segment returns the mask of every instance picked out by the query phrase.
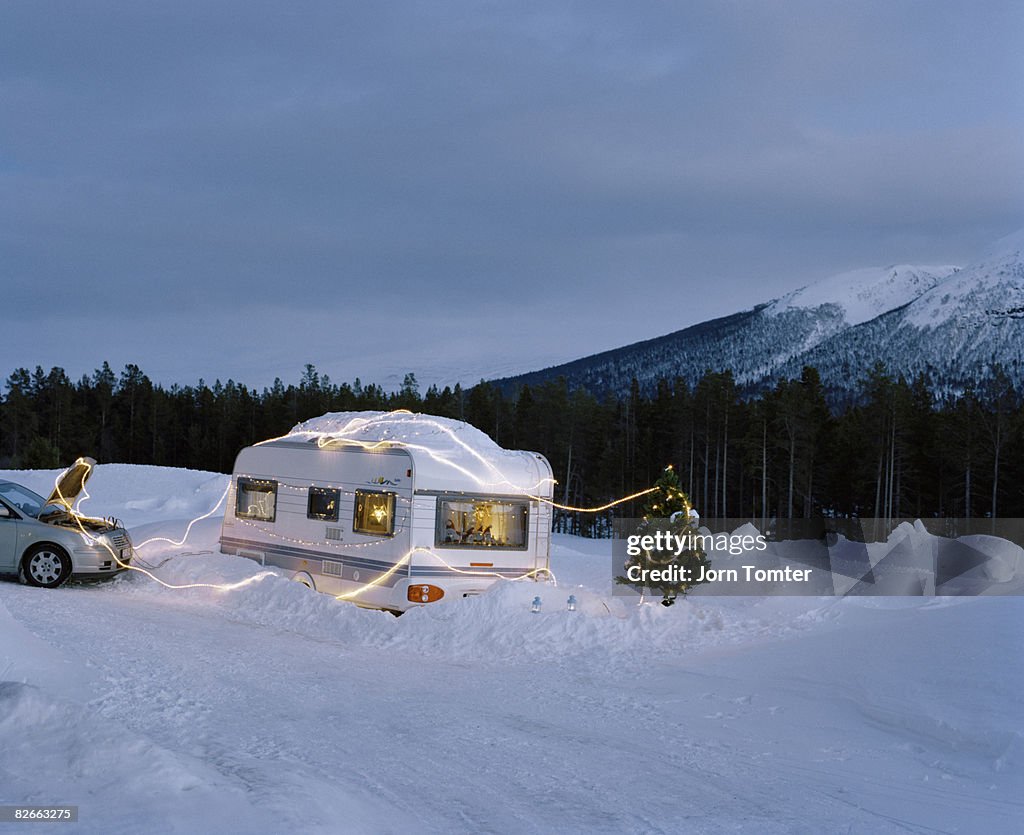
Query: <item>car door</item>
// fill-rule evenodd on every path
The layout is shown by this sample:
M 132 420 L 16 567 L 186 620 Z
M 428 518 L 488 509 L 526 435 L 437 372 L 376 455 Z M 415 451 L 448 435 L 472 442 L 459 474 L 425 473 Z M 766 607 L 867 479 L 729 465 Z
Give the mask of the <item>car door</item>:
M 16 566 L 16 553 L 18 541 L 18 518 L 16 513 L 6 504 L 0 501 L 0 572 L 12 573 Z

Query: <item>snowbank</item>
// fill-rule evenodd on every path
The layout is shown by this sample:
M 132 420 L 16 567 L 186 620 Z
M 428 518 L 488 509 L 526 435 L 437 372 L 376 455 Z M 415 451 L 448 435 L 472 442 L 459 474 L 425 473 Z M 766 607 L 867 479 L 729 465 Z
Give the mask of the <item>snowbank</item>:
M 296 425 L 288 435 L 288 439 L 315 440 L 320 443 L 339 442 L 357 443 L 362 445 L 395 444 L 409 449 L 416 461 L 417 478 L 439 490 L 447 479 L 455 478 L 450 489 L 465 489 L 467 477 L 482 486 L 503 492 L 534 493 L 550 497 L 552 480 L 547 462 L 540 463 L 536 454 L 501 448 L 486 434 L 465 422 L 447 418 L 403 411 L 364 411 L 329 413 Z
M 78 506 L 83 513 L 103 517 L 114 515 L 130 528 L 151 522 L 172 523 L 176 520 L 188 520 L 207 512 L 215 506 L 227 487 L 230 476 L 202 471 L 145 465 L 113 464 L 98 464 L 93 470 L 86 485 L 88 497 L 81 500 Z M 0 479 L 15 481 L 45 497 L 49 495 L 63 469 L 46 470 L 0 470 Z
M 146 737 L 96 715 L 87 705 L 52 697 L 47 690 L 31 684 L 0 680 L 0 774 L 4 775 L 0 798 L 28 805 L 80 805 L 80 831 L 114 833 L 186 833 L 198 830 L 228 832 L 257 831 L 260 823 L 241 790 L 200 759 L 165 749 Z
M 1018 646 L 1024 615 L 1021 598 L 959 598 L 955 607 L 935 598 L 685 598 L 671 608 L 613 595 L 611 543 L 555 535 L 551 562 L 559 584 L 501 581 L 479 597 L 416 608 L 399 618 L 333 600 L 247 560 L 218 553 L 219 514 L 199 522 L 181 547 L 157 541 L 143 547 L 142 559 L 165 584 L 202 586 L 171 589 L 138 572 L 49 592 L 0 582 L 0 802 L 80 804 L 80 832 L 554 831 L 851 832 L 959 831 L 1018 832 L 1024 781 L 1024 734 L 1019 721 L 1024 668 Z M 94 473 L 94 511 L 132 519 L 134 538 L 180 537 L 189 518 L 214 508 L 227 477 L 204 473 L 106 464 Z M 862 549 L 874 565 L 898 549 L 927 550 L 935 541 L 921 526 L 908 525 L 881 544 L 838 542 L 836 547 Z M 988 537 L 968 537 L 964 544 L 993 556 L 999 582 L 1018 575 L 1022 551 Z M 15 480 L 41 491 L 57 474 L 15 473 Z

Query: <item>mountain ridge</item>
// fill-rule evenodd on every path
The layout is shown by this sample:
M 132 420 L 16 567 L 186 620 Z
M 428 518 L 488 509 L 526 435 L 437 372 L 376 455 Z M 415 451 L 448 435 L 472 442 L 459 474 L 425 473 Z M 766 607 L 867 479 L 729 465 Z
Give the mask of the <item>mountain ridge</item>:
M 628 395 L 634 376 L 643 392 L 651 393 L 660 379 L 682 378 L 692 385 L 706 372 L 731 370 L 741 390 L 752 392 L 769 386 L 778 379 L 798 377 L 804 364 L 816 366 L 833 400 L 853 395 L 866 373 L 879 359 L 891 373 L 911 378 L 924 374 L 936 395 L 955 393 L 990 377 L 999 363 L 1018 389 L 1024 384 L 1024 236 L 1024 229 L 998 240 L 965 267 L 897 265 L 859 269 L 833 275 L 746 310 L 691 325 L 683 329 L 543 369 L 491 381 L 506 393 L 564 376 L 570 388 L 584 387 L 597 397 Z

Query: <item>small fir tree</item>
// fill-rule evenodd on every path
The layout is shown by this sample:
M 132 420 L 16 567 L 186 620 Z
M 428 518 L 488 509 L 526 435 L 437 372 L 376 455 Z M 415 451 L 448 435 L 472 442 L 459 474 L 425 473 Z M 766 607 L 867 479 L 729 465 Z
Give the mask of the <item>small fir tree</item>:
M 699 519 L 695 514 L 691 514 L 691 506 L 673 467 L 669 465 L 655 484 L 656 490 L 651 494 L 645 507 L 643 519 L 634 532 L 638 535 L 652 535 L 660 531 L 668 532 L 674 539 L 681 536 L 688 545 L 677 557 L 673 551 L 642 550 L 640 555 L 629 557 L 624 566 L 627 572 L 634 565 L 645 571 L 670 569 L 673 565 L 678 567 L 677 580 L 645 581 L 636 584 L 626 576 L 617 577 L 616 582 L 654 590 L 662 593 L 662 606 L 672 606 L 677 595 L 683 595 L 692 587 L 706 581 L 698 579 L 710 564 L 697 536 Z

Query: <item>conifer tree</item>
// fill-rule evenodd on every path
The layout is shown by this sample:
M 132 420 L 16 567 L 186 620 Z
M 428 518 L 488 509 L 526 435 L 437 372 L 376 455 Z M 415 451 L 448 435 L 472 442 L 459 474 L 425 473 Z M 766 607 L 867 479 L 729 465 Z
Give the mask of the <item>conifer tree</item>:
M 639 555 L 630 557 L 625 565 L 627 576 L 617 577 L 615 581 L 661 592 L 663 606 L 672 606 L 678 595 L 683 595 L 692 587 L 706 581 L 698 579 L 710 564 L 697 536 L 699 518 L 692 510 L 688 497 L 682 489 L 678 475 L 670 464 L 662 473 L 644 508 L 644 516 L 635 533 L 641 536 L 655 534 L 660 531 L 670 534 L 673 542 L 688 544 L 677 556 L 674 549 L 642 550 Z M 659 580 L 648 579 L 638 584 L 628 579 L 629 569 L 635 565 L 643 571 L 661 571 L 664 576 L 675 567 L 674 577 Z

